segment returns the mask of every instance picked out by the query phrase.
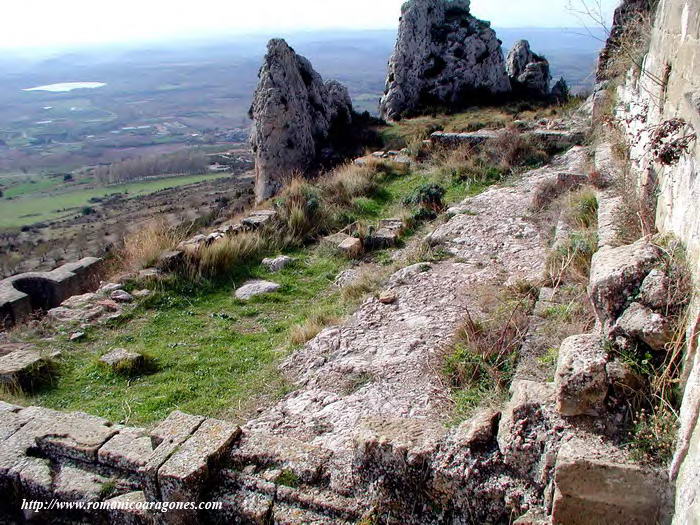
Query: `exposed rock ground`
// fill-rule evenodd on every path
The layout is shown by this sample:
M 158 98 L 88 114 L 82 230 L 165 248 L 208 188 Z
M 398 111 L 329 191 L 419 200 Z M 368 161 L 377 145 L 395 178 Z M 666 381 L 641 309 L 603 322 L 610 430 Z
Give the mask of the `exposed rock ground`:
M 255 157 L 256 183 L 256 198 L 259 203 L 277 192 L 285 180 L 295 174 L 302 174 L 324 156 L 329 156 L 333 154 L 330 136 L 339 129 L 350 124 L 353 114 L 352 105 L 347 89 L 336 81 L 324 82 L 307 59 L 295 53 L 284 40 L 274 39 L 269 42 L 250 113 L 253 123 L 251 143 Z
M 489 24 L 470 16 L 470 0 L 411 0 L 404 4 L 395 50 L 390 60 L 385 92 L 380 104 L 380 115 L 387 120 L 396 120 L 432 106 L 461 107 L 485 95 L 503 94 L 510 91 L 510 84 L 505 69 L 501 44 Z

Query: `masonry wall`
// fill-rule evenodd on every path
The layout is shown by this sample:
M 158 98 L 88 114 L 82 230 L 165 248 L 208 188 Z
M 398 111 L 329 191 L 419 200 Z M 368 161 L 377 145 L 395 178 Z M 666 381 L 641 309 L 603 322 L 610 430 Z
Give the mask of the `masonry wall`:
M 700 180 L 697 175 L 700 164 L 700 142 L 696 141 L 690 153 L 686 155 L 675 165 L 666 167 L 654 162 L 649 150 L 651 134 L 654 126 L 671 118 L 683 118 L 700 134 L 700 3 L 696 0 L 661 0 L 657 8 L 649 52 L 641 75 L 629 74 L 624 85 L 618 89 L 617 113 L 626 128 L 631 149 L 632 164 L 642 190 L 655 188 L 658 192 L 657 226 L 661 232 L 671 232 L 684 241 L 696 283 L 700 280 Z M 700 298 L 696 296 L 688 326 L 689 349 L 686 356 L 684 375 L 685 385 L 679 444 L 670 474 L 676 482 L 676 512 L 675 523 L 696 523 L 700 518 L 700 423 L 697 416 L 700 411 L 700 355 L 698 351 L 698 333 L 700 325 Z

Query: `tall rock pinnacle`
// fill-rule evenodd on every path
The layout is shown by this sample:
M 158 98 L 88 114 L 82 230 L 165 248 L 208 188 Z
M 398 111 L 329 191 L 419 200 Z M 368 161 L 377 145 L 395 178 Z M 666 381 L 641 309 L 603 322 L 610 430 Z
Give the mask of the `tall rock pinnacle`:
M 317 163 L 328 144 L 333 129 L 350 124 L 353 114 L 352 105 L 347 89 L 336 81 L 324 82 L 307 59 L 299 55 L 282 39 L 273 39 L 268 44 L 267 53 L 259 73 L 259 81 L 249 115 L 253 120 L 251 144 L 255 156 L 256 184 L 256 199 L 259 203 L 277 193 L 287 178 L 297 173 L 303 173 Z
M 484 95 L 504 94 L 510 91 L 510 84 L 505 68 L 501 44 L 487 22 L 479 20 L 470 15 L 470 0 L 409 0 L 403 7 L 398 37 L 394 52 L 390 60 L 385 94 L 380 103 L 380 115 L 389 121 L 423 112 L 437 106 L 461 107 L 473 103 L 474 98 Z
M 509 53 L 506 60 L 506 68 L 514 93 L 534 97 L 546 97 L 550 91 L 549 86 L 551 79 L 549 62 L 543 57 L 536 54 L 531 51 L 529 42 L 526 40 L 519 40 L 514 46 Z

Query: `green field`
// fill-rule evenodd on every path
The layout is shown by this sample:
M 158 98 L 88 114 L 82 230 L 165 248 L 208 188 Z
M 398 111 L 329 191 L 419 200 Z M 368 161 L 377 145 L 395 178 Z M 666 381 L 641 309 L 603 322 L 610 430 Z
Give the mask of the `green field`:
M 102 187 L 57 193 L 52 195 L 42 192 L 57 185 L 52 179 L 41 178 L 34 184 L 28 183 L 16 185 L 7 190 L 7 196 L 20 195 L 16 198 L 10 199 L 4 198 L 0 200 L 0 228 L 13 228 L 35 223 L 53 220 L 63 217 L 73 215 L 81 208 L 88 205 L 91 198 L 101 198 L 117 193 L 126 193 L 128 198 L 138 197 L 166 189 L 229 176 L 231 174 L 210 174 L 161 178 L 156 180 L 143 181 Z

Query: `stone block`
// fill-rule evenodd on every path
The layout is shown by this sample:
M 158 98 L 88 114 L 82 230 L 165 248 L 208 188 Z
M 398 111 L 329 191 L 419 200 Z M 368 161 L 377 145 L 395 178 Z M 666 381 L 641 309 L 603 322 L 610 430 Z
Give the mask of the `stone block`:
M 59 356 L 61 352 L 55 352 L 49 355 L 45 354 L 30 346 L 18 349 L 0 357 L 0 385 L 11 390 L 21 390 L 30 391 L 41 382 L 50 371 L 55 358 Z
M 144 367 L 144 357 L 141 353 L 134 352 L 121 348 L 116 348 L 101 357 L 99 361 L 116 372 L 121 372 L 128 373 L 137 371 Z
M 117 523 L 121 525 L 145 525 L 155 523 L 155 519 L 149 515 L 148 511 L 143 510 L 143 506 L 147 501 L 142 491 L 134 491 L 106 500 L 112 505 L 108 513 L 111 523 Z
M 659 260 L 661 253 L 659 248 L 652 244 L 646 239 L 641 239 L 633 244 L 612 248 L 604 248 L 593 254 L 588 291 L 600 321 L 611 326 L 628 305 L 632 302 L 632 298 L 636 295 L 643 281 Z
M 154 448 L 151 438 L 145 430 L 140 428 L 124 428 L 105 443 L 98 451 L 97 461 L 101 464 L 127 471 L 136 471 L 145 466 L 153 452 Z
M 621 332 L 630 337 L 635 338 L 645 343 L 654 350 L 661 350 L 673 339 L 673 327 L 667 318 L 660 314 L 653 311 L 640 303 L 634 302 L 626 309 L 617 321 L 615 325 L 615 332 Z
M 247 300 L 255 296 L 261 295 L 274 292 L 280 289 L 281 285 L 273 282 L 261 280 L 253 280 L 245 283 L 235 290 L 235 298 L 243 300 Z
M 158 470 L 158 482 L 163 501 L 195 501 L 199 499 L 204 488 L 209 479 L 211 470 L 229 450 L 233 442 L 240 436 L 241 431 L 239 426 L 221 420 L 207 419 L 199 427 L 190 438 L 181 445 Z M 169 523 L 181 523 L 187 521 L 188 517 L 196 517 L 196 511 L 172 511 L 167 514 L 166 518 Z
M 293 262 L 292 258 L 288 256 L 281 255 L 273 258 L 267 258 L 263 259 L 262 264 L 264 266 L 271 272 L 277 272 L 283 269 L 289 265 Z
M 599 415 L 604 401 L 607 395 L 608 385 L 606 372 L 607 354 L 603 346 L 600 336 L 595 334 L 584 334 L 570 337 L 563 342 L 560 347 L 555 378 L 555 385 L 557 409 L 564 416 L 588 415 L 593 416 Z
M 353 237 L 348 237 L 340 243 L 337 247 L 340 252 L 344 255 L 349 258 L 356 258 L 362 254 L 363 248 L 361 240 L 357 238 Z
M 552 514 L 552 523 L 564 525 L 587 525 L 597 523 L 615 525 L 653 525 L 669 521 L 667 508 L 669 483 L 663 470 L 659 471 L 633 463 L 623 452 L 595 437 L 580 437 L 564 442 L 559 451 L 554 472 L 555 491 Z

